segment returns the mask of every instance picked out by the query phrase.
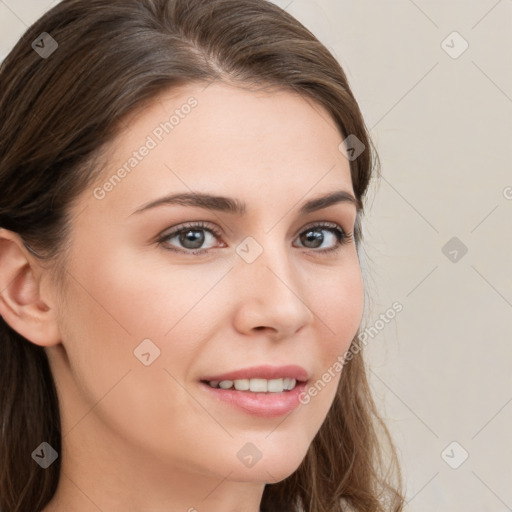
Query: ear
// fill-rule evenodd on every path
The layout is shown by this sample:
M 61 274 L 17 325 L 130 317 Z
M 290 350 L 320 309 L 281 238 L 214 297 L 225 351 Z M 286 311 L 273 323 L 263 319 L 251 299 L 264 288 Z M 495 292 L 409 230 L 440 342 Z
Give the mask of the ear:
M 55 307 L 50 303 L 51 299 L 47 299 L 41 295 L 42 287 L 42 278 L 47 277 L 35 258 L 26 248 L 20 236 L 12 231 L 0 228 L 0 314 L 9 326 L 25 338 L 37 345 L 46 347 L 58 344 L 61 339 L 58 327 Z

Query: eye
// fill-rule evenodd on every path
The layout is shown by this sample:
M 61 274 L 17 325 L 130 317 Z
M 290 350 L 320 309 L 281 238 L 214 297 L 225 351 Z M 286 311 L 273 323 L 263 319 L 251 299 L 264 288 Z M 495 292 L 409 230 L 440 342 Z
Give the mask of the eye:
M 217 230 L 202 222 L 198 222 L 182 225 L 178 228 L 163 236 L 157 241 L 163 245 L 165 242 L 165 247 L 176 252 L 187 252 L 191 254 L 206 253 L 209 249 L 203 249 L 202 246 L 207 238 L 203 233 L 206 232 L 213 236 L 214 239 L 221 237 L 221 233 Z M 168 241 L 177 238 L 179 242 L 186 251 L 172 247 L 168 247 Z
M 189 255 L 196 255 L 205 254 L 209 252 L 213 246 L 204 248 L 203 245 L 209 237 L 204 234 L 208 233 L 213 240 L 220 239 L 222 235 L 219 230 L 203 222 L 196 222 L 183 225 L 160 237 L 157 242 L 169 250 Z M 324 253 L 340 250 L 342 245 L 350 243 L 352 239 L 352 234 L 344 231 L 339 225 L 334 223 L 325 222 L 313 225 L 302 231 L 297 238 L 300 240 L 301 246 L 307 249 L 311 249 L 315 252 Z M 326 240 L 331 242 L 329 247 L 318 250 Z M 175 244 L 169 242 L 175 239 L 182 248 L 177 248 Z M 322 232 L 327 232 L 331 235 L 326 237 Z
M 329 232 L 331 237 L 327 236 L 327 241 L 331 240 L 330 246 L 315 252 L 327 253 L 340 250 L 343 245 L 351 242 L 352 238 L 352 233 L 346 233 L 338 224 L 325 222 L 311 226 L 300 234 L 298 238 L 305 247 L 315 249 L 321 246 L 326 239 L 322 232 Z

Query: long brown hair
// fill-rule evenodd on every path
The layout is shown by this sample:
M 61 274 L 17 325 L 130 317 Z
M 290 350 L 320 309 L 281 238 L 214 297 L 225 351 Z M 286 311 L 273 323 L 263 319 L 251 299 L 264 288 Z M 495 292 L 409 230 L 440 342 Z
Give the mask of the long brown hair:
M 372 177 L 378 170 L 378 158 L 346 77 L 338 62 L 314 35 L 284 10 L 265 0 L 63 0 L 27 30 L 0 66 L 0 226 L 17 233 L 57 280 L 63 275 L 70 225 L 69 210 L 75 199 L 100 176 L 102 154 L 118 133 L 125 115 L 145 107 L 162 91 L 182 85 L 218 81 L 285 88 L 311 98 L 328 110 L 344 138 L 354 134 L 366 149 L 350 163 L 354 194 L 362 202 Z M 403 507 L 397 458 L 389 432 L 379 416 L 371 395 L 361 350 L 344 366 L 334 403 L 299 468 L 283 481 L 265 486 L 261 508 L 267 512 L 338 512 L 351 510 L 359 512 L 399 512 Z M 31 460 L 31 453 L 44 440 L 60 452 L 61 438 L 58 398 L 44 349 L 23 338 L 0 317 L 0 512 L 38 512 L 47 505 L 58 486 L 60 458 L 45 471 Z M 354 234 L 357 245 L 362 238 L 359 223 Z M 394 469 L 395 484 L 391 483 L 389 470 Z M 390 448 L 383 457 L 383 442 Z M 44 47 L 48 54 L 35 51 Z

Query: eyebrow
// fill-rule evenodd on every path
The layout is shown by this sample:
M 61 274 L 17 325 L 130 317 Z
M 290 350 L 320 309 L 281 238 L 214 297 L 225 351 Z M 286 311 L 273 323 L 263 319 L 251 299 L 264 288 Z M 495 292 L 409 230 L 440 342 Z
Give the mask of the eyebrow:
M 162 205 L 178 205 L 202 208 L 241 216 L 245 215 L 247 211 L 247 207 L 245 203 L 235 198 L 213 195 L 205 193 L 191 192 L 193 193 L 179 193 L 159 198 L 144 205 L 129 215 L 137 214 Z M 324 208 L 340 203 L 348 203 L 354 205 L 358 211 L 361 207 L 361 203 L 351 193 L 344 190 L 337 190 L 333 192 L 310 200 L 303 204 L 299 211 L 299 215 L 305 215 Z

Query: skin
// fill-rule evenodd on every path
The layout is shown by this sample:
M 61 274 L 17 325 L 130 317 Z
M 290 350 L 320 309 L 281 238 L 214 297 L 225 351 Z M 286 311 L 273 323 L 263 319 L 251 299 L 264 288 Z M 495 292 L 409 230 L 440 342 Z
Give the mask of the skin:
M 334 232 L 320 228 L 324 238 L 320 247 L 298 238 L 305 228 L 327 220 L 352 233 L 357 209 L 348 201 L 299 217 L 298 209 L 306 200 L 340 189 L 353 193 L 348 160 L 338 150 L 342 137 L 328 113 L 319 105 L 290 91 L 258 92 L 218 83 L 209 86 L 191 85 L 164 93 L 146 109 L 125 119 L 126 129 L 110 148 L 107 166 L 99 183 L 103 184 L 171 113 L 193 95 L 199 104 L 119 183 L 101 199 L 95 198 L 92 187 L 84 192 L 71 210 L 73 222 L 69 257 L 65 269 L 65 296 L 60 294 L 48 273 L 14 233 L 0 229 L 1 314 L 16 331 L 46 350 L 59 394 L 63 435 L 62 472 L 56 495 L 43 512 L 138 511 L 258 512 L 265 483 L 284 480 L 298 468 L 333 401 L 340 373 L 315 397 L 286 416 L 261 418 L 209 398 L 198 382 L 201 377 L 259 364 L 297 364 L 307 369 L 312 384 L 348 349 L 362 319 L 363 285 L 355 244 L 351 239 L 336 253 L 320 253 L 320 249 L 337 246 Z M 247 214 L 242 216 L 179 205 L 168 205 L 131 215 L 136 208 L 167 194 L 192 190 L 233 197 L 247 202 Z M 221 230 L 221 238 L 202 230 L 209 253 L 198 256 L 170 251 L 154 240 L 174 226 L 200 220 Z M 146 367 L 134 355 L 134 349 L 147 337 L 160 349 L 160 356 Z M 264 251 L 250 264 L 236 253 L 237 246 L 250 235 Z M 263 455 L 250 469 L 242 464 L 236 453 L 250 441 Z M 187 251 L 177 236 L 167 238 L 167 246 Z

